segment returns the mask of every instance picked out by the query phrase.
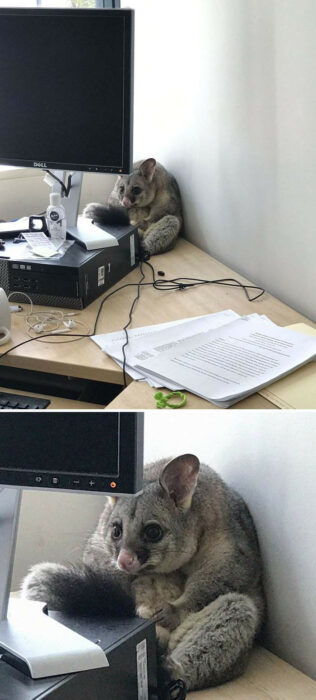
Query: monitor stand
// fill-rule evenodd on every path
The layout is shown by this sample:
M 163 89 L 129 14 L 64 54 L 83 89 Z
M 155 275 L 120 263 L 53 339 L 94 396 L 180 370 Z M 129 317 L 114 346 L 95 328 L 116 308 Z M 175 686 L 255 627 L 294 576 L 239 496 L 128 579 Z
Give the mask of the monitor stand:
M 0 487 L 0 545 L 1 557 L 0 580 L 0 653 L 2 660 L 8 662 L 34 679 L 92 669 L 101 668 L 108 666 L 107 658 L 103 650 L 97 645 L 48 616 L 45 602 L 30 601 L 17 598 L 9 598 L 21 500 L 22 489 Z
M 75 170 L 72 174 L 71 187 L 67 198 L 62 196 L 61 204 L 65 207 L 67 226 L 67 233 L 79 243 L 83 245 L 88 250 L 92 250 L 115 246 L 119 245 L 117 239 L 103 227 L 96 224 L 86 217 L 78 216 L 83 174 L 84 173 Z M 52 170 L 51 172 L 59 178 L 64 184 L 66 181 L 66 171 Z M 61 187 L 57 181 L 55 181 L 51 191 L 62 194 Z

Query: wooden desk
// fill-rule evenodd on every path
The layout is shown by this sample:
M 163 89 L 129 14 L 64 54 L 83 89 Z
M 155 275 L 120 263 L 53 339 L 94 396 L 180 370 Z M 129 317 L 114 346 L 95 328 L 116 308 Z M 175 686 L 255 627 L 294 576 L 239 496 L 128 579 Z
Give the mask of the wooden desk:
M 189 693 L 186 700 L 312 700 L 316 699 L 316 682 L 267 650 L 261 647 L 257 647 L 252 651 L 248 667 L 244 675 L 236 680 L 216 688 Z
M 134 309 L 132 327 L 147 325 L 215 312 L 230 308 L 240 314 L 246 314 L 254 312 L 265 314 L 273 321 L 281 326 L 301 322 L 311 322 L 303 316 L 267 293 L 257 301 L 252 303 L 248 302 L 242 290 L 220 286 L 208 285 L 180 291 L 157 291 L 150 287 L 144 287 L 141 291 L 141 297 Z M 53 341 L 43 342 L 34 341 L 18 348 L 0 361 L 7 366 L 100 381 L 117 384 L 123 384 L 122 370 L 88 338 L 69 343 L 65 337 L 59 338 L 55 337 Z M 156 272 L 163 269 L 166 279 L 181 276 L 209 279 L 236 277 L 244 283 L 248 281 L 184 239 L 180 239 L 174 250 L 162 255 L 154 257 L 151 261 Z M 127 323 L 129 310 L 136 293 L 136 287 L 127 287 L 110 298 L 103 307 L 97 329 L 97 333 L 104 333 L 121 329 Z M 123 392 L 121 403 L 118 398 L 108 406 L 112 408 L 119 403 L 119 408 L 126 408 L 125 397 L 130 402 L 130 396 L 135 391 L 135 403 L 138 408 L 150 407 L 142 403 L 146 392 L 143 387 L 133 385 L 129 393 Z M 12 346 L 27 339 L 24 322 L 23 314 L 14 314 L 12 318 Z M 96 315 L 101 301 L 101 297 L 80 313 L 79 319 L 85 322 L 92 331 Z M 122 284 L 135 283 L 140 279 L 139 270 L 134 270 L 112 289 L 119 288 Z M 258 397 L 246 407 L 267 408 L 267 401 Z M 151 271 L 145 264 L 146 281 L 151 281 Z M 1 347 L 1 352 L 9 348 L 10 344 Z M 195 407 L 202 407 L 200 399 L 195 399 L 199 402 Z
M 154 397 L 155 392 L 157 391 L 144 382 L 138 382 L 134 381 L 106 406 L 106 410 L 126 410 L 131 409 L 135 410 L 148 409 L 157 409 Z M 258 394 L 255 394 L 233 405 L 229 410 L 236 409 L 277 409 L 278 407 Z M 223 410 L 223 409 L 185 390 L 187 401 L 185 405 L 181 410 L 202 409 L 214 409 Z M 164 391 L 169 392 L 166 388 Z

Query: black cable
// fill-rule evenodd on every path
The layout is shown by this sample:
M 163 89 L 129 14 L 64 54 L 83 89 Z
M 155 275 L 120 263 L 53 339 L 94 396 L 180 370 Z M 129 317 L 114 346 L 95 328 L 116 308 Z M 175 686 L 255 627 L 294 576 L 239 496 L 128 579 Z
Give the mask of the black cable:
M 71 174 L 68 175 L 67 184 L 67 186 L 63 183 L 64 182 L 48 169 L 44 169 L 45 173 L 46 172 L 54 179 L 59 183 L 62 188 L 63 193 L 66 198 L 68 197 L 71 188 L 72 176 Z
M 140 296 L 140 289 L 143 281 L 145 277 L 142 267 L 142 260 L 139 264 L 141 274 L 141 278 L 137 286 L 137 293 L 134 299 L 130 308 L 129 315 L 129 320 L 123 328 L 125 335 L 126 340 L 122 347 L 123 359 L 123 375 L 124 387 L 126 388 L 127 384 L 126 375 L 126 356 L 125 349 L 129 343 L 129 339 L 127 329 L 132 321 L 132 316 L 135 305 L 138 300 Z
M 143 261 L 150 267 L 153 275 L 153 287 L 159 291 L 168 290 L 182 290 L 191 287 L 206 284 L 214 284 L 232 287 L 237 287 L 242 288 L 249 302 L 255 301 L 265 293 L 264 289 L 258 286 L 254 285 L 243 284 L 234 278 L 223 278 L 215 280 L 208 280 L 196 278 L 181 277 L 168 280 L 164 279 L 157 279 L 155 276 L 155 272 L 153 266 L 147 260 Z M 248 293 L 248 289 L 256 289 L 260 291 L 256 296 L 250 297 Z
M 99 307 L 96 318 L 93 331 L 93 335 L 97 334 L 96 333 L 97 326 L 102 309 L 105 302 L 112 296 L 117 292 L 125 288 L 138 286 L 139 283 L 126 283 L 128 284 L 123 285 L 116 289 L 111 292 L 104 297 Z M 141 285 L 144 286 L 147 284 L 152 284 L 150 283 L 145 283 Z
M 184 681 L 180 679 L 179 679 L 169 683 L 167 687 L 168 697 L 171 700 L 183 700 L 187 697 L 186 690 L 186 685 Z
M 0 354 L 0 360 L 14 350 L 30 342 L 35 341 L 39 341 L 47 337 L 52 337 L 52 333 L 47 333 L 49 334 L 42 335 L 38 338 L 34 337 L 21 342 L 5 351 L 5 352 Z M 67 337 L 87 338 L 91 338 L 93 334 L 73 334 L 67 333 Z M 60 333 L 54 332 L 53 335 L 57 336 L 61 336 L 65 337 L 65 333 Z
M 123 289 L 129 287 L 137 287 L 137 293 L 130 307 L 128 323 L 123 328 L 125 334 L 126 340 L 122 347 L 123 357 L 123 372 L 124 386 L 126 386 L 126 357 L 125 350 L 129 341 L 127 329 L 132 320 L 132 314 L 136 303 L 139 298 L 141 286 L 151 286 L 158 291 L 181 290 L 203 284 L 215 284 L 233 287 L 240 287 L 244 292 L 249 302 L 254 301 L 264 294 L 265 290 L 254 285 L 245 285 L 233 278 L 225 278 L 217 280 L 202 280 L 194 278 L 175 278 L 171 280 L 160 279 L 156 279 L 154 267 L 145 259 L 139 261 L 139 266 L 142 277 L 138 283 L 129 283 L 122 285 L 105 296 L 101 302 L 97 313 L 92 334 L 75 334 L 67 333 L 67 338 L 71 337 L 78 338 L 92 338 L 96 333 L 97 326 L 104 303 L 112 296 Z M 30 338 L 10 348 L 0 355 L 0 360 L 14 350 L 32 341 L 39 341 L 46 337 L 51 337 L 53 333 L 49 333 L 36 338 Z M 151 269 L 153 282 L 144 282 L 145 276 L 143 272 L 142 263 L 144 263 Z M 254 297 L 250 298 L 247 289 L 256 289 L 261 291 Z M 64 333 L 53 332 L 55 336 L 64 336 Z

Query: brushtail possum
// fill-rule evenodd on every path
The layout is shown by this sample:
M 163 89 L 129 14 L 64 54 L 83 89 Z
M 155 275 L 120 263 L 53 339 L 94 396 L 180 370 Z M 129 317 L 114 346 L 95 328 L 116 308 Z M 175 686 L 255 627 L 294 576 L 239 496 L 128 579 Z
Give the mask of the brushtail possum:
M 168 251 L 173 248 L 177 237 L 182 225 L 182 210 L 180 192 L 175 178 L 159 163 L 152 157 L 134 164 L 133 171 L 130 175 L 123 175 L 118 177 L 113 190 L 109 197 L 107 205 L 92 203 L 88 204 L 82 214 L 100 224 L 122 224 L 130 223 L 137 226 L 142 248 L 152 255 Z
M 218 685 L 243 673 L 249 652 L 262 623 L 264 612 L 261 563 L 257 537 L 251 516 L 241 497 L 224 483 L 214 470 L 205 465 L 200 465 L 197 456 L 186 454 L 171 460 L 162 460 L 145 466 L 143 493 L 136 497 L 108 498 L 96 530 L 88 541 L 82 564 L 75 566 L 45 563 L 34 566 L 24 581 L 23 590 L 25 597 L 47 601 L 50 608 L 90 613 L 135 614 L 155 621 L 166 678 L 183 678 L 189 690 Z

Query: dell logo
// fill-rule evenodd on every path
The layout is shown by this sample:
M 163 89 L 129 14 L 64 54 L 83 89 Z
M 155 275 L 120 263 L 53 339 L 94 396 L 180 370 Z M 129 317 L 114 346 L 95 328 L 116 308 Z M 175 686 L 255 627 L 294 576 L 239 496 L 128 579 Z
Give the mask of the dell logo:
M 45 168 L 47 168 L 47 164 L 44 162 L 42 162 L 34 161 L 33 164 L 34 167 Z

